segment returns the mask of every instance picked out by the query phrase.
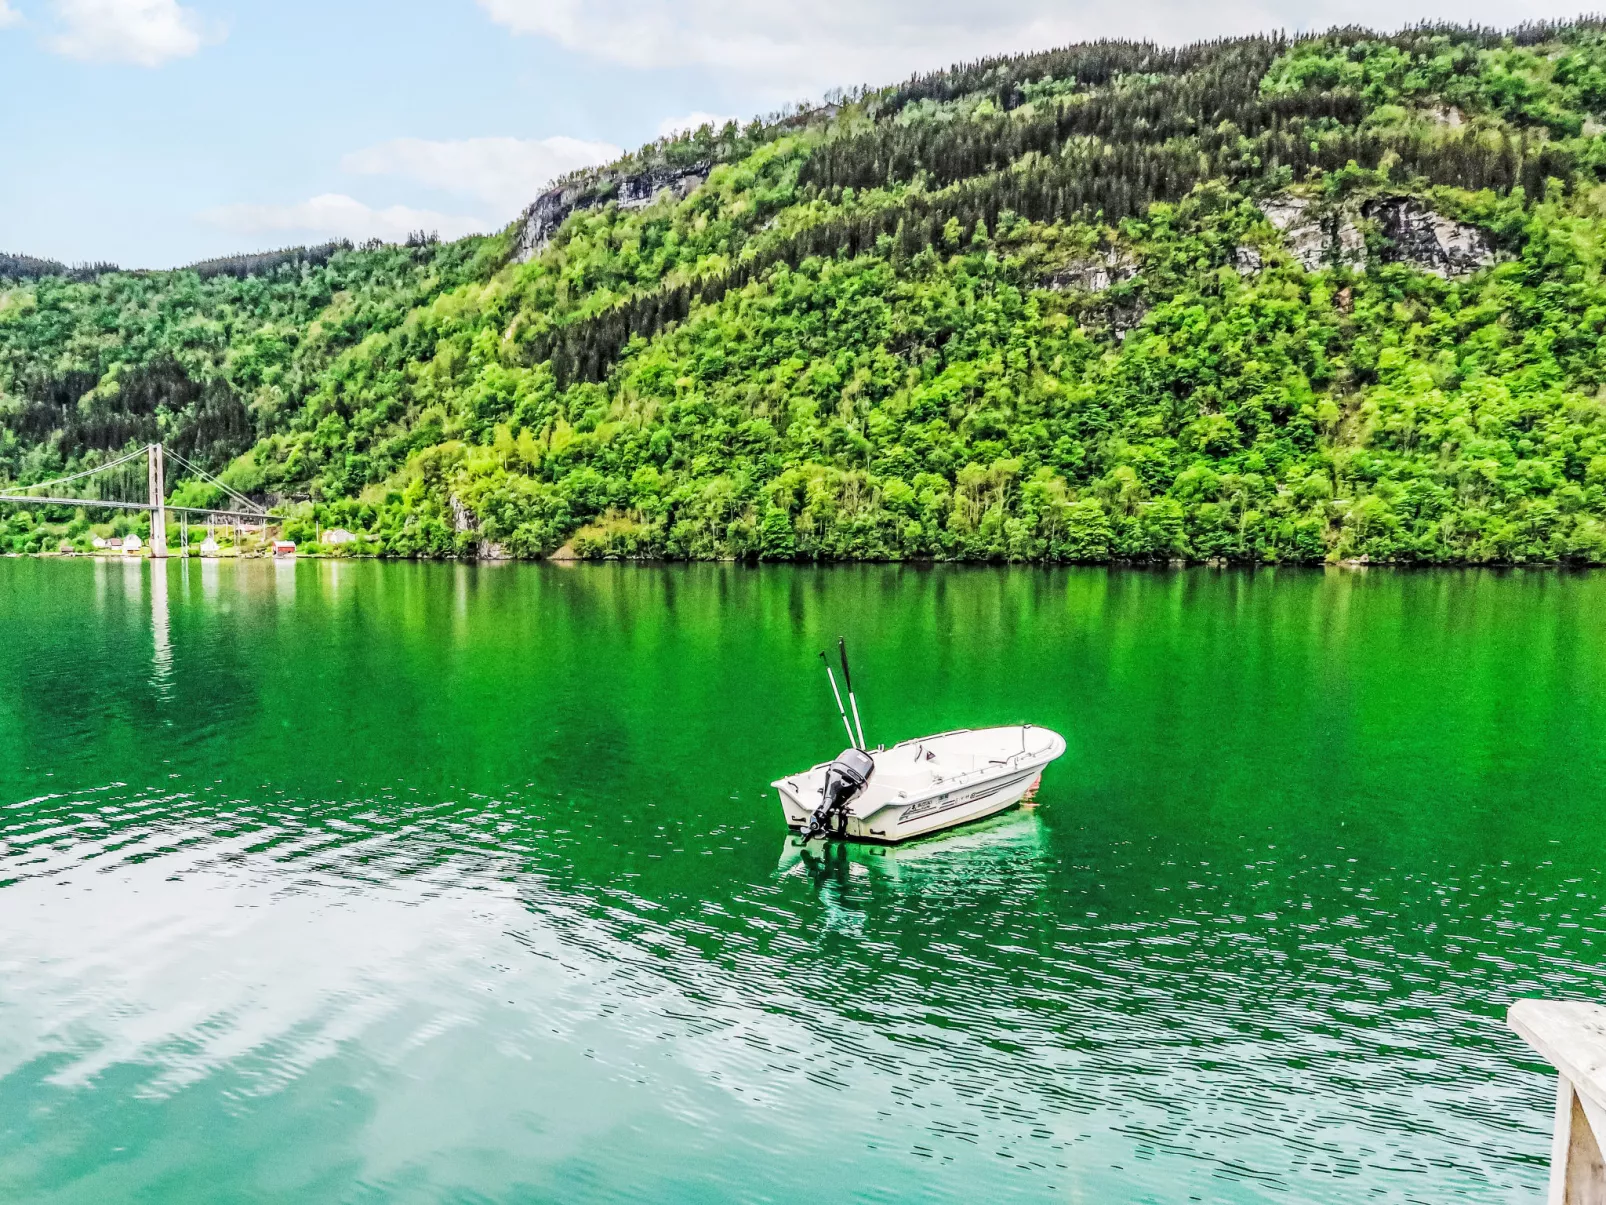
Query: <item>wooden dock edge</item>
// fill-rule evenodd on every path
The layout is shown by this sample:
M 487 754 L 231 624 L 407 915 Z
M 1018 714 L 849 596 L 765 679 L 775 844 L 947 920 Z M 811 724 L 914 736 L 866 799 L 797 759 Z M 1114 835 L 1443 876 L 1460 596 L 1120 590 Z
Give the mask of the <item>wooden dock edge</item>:
M 1558 1071 L 1548 1205 L 1606 1205 L 1606 1163 L 1601 1150 L 1606 1140 L 1606 1007 L 1583 1000 L 1519 1000 L 1508 1009 L 1507 1025 Z

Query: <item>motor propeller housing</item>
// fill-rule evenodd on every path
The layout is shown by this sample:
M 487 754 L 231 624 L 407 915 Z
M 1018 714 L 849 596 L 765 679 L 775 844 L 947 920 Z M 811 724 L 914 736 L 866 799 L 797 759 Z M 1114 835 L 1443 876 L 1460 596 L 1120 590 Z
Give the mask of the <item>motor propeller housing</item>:
M 868 753 L 858 748 L 850 748 L 843 751 L 827 768 L 822 791 L 822 799 L 812 816 L 803 838 L 805 842 L 820 834 L 842 836 L 846 834 L 847 806 L 862 791 L 874 772 L 874 761 Z

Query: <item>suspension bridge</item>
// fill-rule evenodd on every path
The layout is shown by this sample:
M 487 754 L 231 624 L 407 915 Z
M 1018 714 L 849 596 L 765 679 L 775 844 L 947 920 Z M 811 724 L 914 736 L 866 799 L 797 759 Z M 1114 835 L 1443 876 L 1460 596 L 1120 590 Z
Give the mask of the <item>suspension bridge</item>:
M 168 555 L 166 524 L 169 511 L 180 518 L 181 540 L 188 546 L 188 516 L 201 515 L 208 526 L 265 525 L 273 520 L 264 507 L 228 486 L 175 451 L 153 442 L 108 462 L 46 481 L 22 485 L 0 486 L 0 505 L 24 504 L 143 511 L 150 513 L 150 556 L 161 559 Z M 219 490 L 226 504 L 210 507 L 175 505 L 167 503 L 166 464 L 169 458 L 181 469 Z

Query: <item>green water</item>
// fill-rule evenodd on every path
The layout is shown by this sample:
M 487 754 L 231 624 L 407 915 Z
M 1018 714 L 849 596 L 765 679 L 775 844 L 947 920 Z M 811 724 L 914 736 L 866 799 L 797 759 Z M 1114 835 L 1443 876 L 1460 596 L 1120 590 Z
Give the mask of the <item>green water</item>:
M 140 564 L 0 560 L 0 1199 L 53 1202 L 726 1201 L 1417 1202 L 1538 1200 L 1545 1176 L 1552 1083 L 1501 1025 L 1509 1001 L 1527 994 L 1599 995 L 1606 845 L 1601 781 L 1606 739 L 1606 575 L 677 568 L 247 563 Z M 768 780 L 837 752 L 840 732 L 813 655 L 840 631 L 850 639 L 871 740 L 1029 718 L 1068 736 L 1035 809 L 889 854 L 855 848 L 801 860 L 788 849 Z

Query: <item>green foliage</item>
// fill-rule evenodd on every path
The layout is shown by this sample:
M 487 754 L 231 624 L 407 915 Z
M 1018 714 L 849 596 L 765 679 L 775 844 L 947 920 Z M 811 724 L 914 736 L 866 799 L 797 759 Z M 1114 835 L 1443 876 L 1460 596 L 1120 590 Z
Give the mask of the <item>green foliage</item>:
M 290 253 L 171 273 L 46 277 L 0 291 L 0 472 L 26 482 L 155 437 L 283 509 L 299 535 L 342 526 L 387 555 L 1078 561 L 1606 562 L 1606 143 L 1606 35 L 1586 23 L 1501 34 L 1450 28 L 1217 42 L 1176 50 L 1109 42 L 974 64 L 843 99 L 838 107 L 655 143 L 578 189 L 587 198 L 529 263 L 506 262 L 512 238 Z M 1366 204 L 1400 196 L 1483 232 L 1502 262 L 1455 276 L 1391 243 Z M 621 207 L 617 180 L 664 166 L 713 165 L 691 195 Z M 1294 202 L 1330 237 L 1349 229 L 1351 251 L 1314 260 L 1267 219 Z M 26 552 L 63 535 L 17 513 L 0 532 L 5 547 Z M 184 482 L 185 505 L 213 505 L 211 487 Z
M 239 263 L 261 260 L 267 269 L 253 276 L 228 260 L 170 273 L 107 272 L 89 278 L 45 277 L 32 284 L 0 285 L 0 474 L 19 480 L 39 479 L 95 461 L 96 454 L 158 439 L 213 470 L 278 427 L 312 380 L 342 351 L 401 321 L 415 306 L 466 277 L 481 273 L 485 239 L 454 244 L 336 250 L 320 257 L 241 257 Z

